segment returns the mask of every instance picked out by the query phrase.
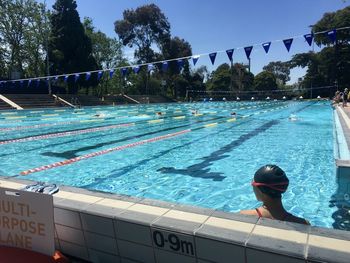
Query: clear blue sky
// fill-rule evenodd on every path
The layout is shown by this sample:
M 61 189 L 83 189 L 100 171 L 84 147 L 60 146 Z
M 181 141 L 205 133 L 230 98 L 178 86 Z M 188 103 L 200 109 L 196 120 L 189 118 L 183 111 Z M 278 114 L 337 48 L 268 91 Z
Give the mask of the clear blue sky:
M 171 35 L 183 38 L 191 44 L 193 55 L 247 46 L 274 40 L 278 40 L 309 33 L 309 26 L 317 22 L 325 12 L 332 12 L 346 7 L 350 3 L 339 0 L 249 0 L 234 1 L 230 0 L 175 0 L 158 0 L 154 1 L 138 0 L 120 0 L 116 1 L 108 0 L 77 0 L 78 8 L 81 19 L 86 16 L 91 17 L 96 28 L 112 37 L 118 37 L 114 31 L 114 21 L 121 19 L 123 10 L 137 7 L 146 4 L 154 3 L 159 6 L 168 19 L 171 25 Z M 272 61 L 287 61 L 295 54 L 311 50 L 303 38 L 294 39 L 290 52 L 288 53 L 282 42 L 272 43 L 268 54 L 260 47 L 256 47 L 251 55 L 252 63 L 251 71 L 255 74 L 259 73 L 264 65 Z M 211 71 L 221 64 L 228 61 L 226 54 L 222 53 L 217 56 L 215 66 L 211 67 L 209 56 L 201 57 L 196 66 L 206 65 Z M 235 50 L 233 61 L 247 63 L 244 50 Z M 296 69 L 291 72 L 292 83 L 305 74 L 303 69 Z M 52 7 L 54 0 L 46 0 L 48 7 Z M 126 48 L 125 53 L 130 56 L 131 51 Z

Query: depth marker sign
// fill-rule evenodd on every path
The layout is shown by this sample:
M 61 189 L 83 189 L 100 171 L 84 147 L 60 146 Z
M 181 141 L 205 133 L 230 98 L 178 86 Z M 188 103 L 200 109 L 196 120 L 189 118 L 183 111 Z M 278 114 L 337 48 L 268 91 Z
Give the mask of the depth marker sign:
M 53 255 L 55 250 L 54 239 L 53 201 L 53 197 L 50 195 L 4 188 L 0 188 L 0 246 L 16 247 L 34 251 L 51 256 Z

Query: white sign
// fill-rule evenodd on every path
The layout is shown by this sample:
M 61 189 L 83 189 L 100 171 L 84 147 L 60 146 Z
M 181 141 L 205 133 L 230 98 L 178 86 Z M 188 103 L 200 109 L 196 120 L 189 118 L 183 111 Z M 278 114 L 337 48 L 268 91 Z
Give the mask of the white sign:
M 4 246 L 15 247 L 31 250 L 51 256 L 53 255 L 55 250 L 54 239 L 53 201 L 53 197 L 50 195 L 11 189 L 4 188 L 0 188 L 0 245 Z

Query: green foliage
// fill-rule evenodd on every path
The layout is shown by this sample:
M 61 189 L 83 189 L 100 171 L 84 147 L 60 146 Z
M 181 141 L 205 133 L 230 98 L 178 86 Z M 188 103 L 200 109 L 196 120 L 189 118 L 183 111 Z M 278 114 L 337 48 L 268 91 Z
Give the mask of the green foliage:
M 0 75 L 6 77 L 11 77 L 11 72 L 19 72 L 21 76 L 34 76 L 43 75 L 45 72 L 45 58 L 46 54 L 45 41 L 49 28 L 47 21 L 47 14 L 45 11 L 44 5 L 32 0 L 0 0 L 0 57 L 1 61 L 0 66 Z
M 337 28 L 348 27 L 350 24 L 350 6 L 335 12 L 325 13 L 321 20 L 318 21 L 312 28 L 312 32 L 319 32 L 328 31 Z M 338 44 L 343 45 L 348 45 L 350 40 L 350 30 L 338 30 L 337 33 L 337 40 Z M 331 41 L 326 34 L 316 34 L 315 37 L 315 43 L 318 45 L 330 45 Z
M 228 91 L 230 90 L 231 76 L 231 71 L 230 66 L 226 63 L 219 65 L 216 70 L 212 72 L 210 77 L 208 81 L 207 82 L 207 89 L 211 91 Z
M 312 52 L 295 55 L 290 62 L 291 67 L 307 67 L 307 72 L 301 84 L 306 88 L 338 85 L 342 90 L 350 84 L 350 30 L 339 30 L 337 33 L 337 41 L 336 45 L 332 46 L 328 37 L 324 34 L 318 34 L 315 38 L 315 42 L 320 45 L 323 44 L 328 46 L 323 48 L 320 52 L 316 53 Z M 350 7 L 345 8 L 332 13 L 326 13 L 321 20 L 316 23 L 313 27 L 313 31 L 327 31 L 336 28 L 347 26 L 350 24 Z M 323 95 L 330 95 L 326 89 L 326 94 L 320 94 Z
M 160 48 L 165 41 L 170 38 L 170 25 L 167 19 L 158 6 L 154 4 L 146 5 L 136 8 L 136 10 L 128 9 L 123 12 L 123 19 L 115 22 L 115 31 L 119 36 L 123 44 L 132 47 L 136 46 L 135 55 L 139 62 L 148 62 L 153 61 L 155 54 L 151 47 L 152 44 L 156 44 Z
M 170 61 L 169 66 L 167 72 L 160 75 L 164 81 L 168 84 L 167 87 L 169 89 L 166 93 L 170 92 L 174 98 L 181 97 L 185 97 L 186 93 L 186 88 L 188 88 L 190 84 L 191 80 L 190 68 L 188 60 L 185 59 L 183 68 L 180 72 L 177 61 Z M 190 44 L 186 41 L 178 37 L 174 37 L 165 41 L 162 46 L 160 58 L 166 60 L 174 58 L 187 57 L 192 56 L 192 49 Z M 181 74 L 181 76 L 177 75 Z
M 277 86 L 276 79 L 273 73 L 267 71 L 263 71 L 261 72 L 255 76 L 254 82 L 254 86 L 256 90 L 262 91 L 277 90 L 278 87 Z
M 277 61 L 275 62 L 271 62 L 267 65 L 263 67 L 263 70 L 266 71 L 271 72 L 275 77 L 277 81 L 279 87 L 283 87 L 286 83 L 286 82 L 290 80 L 290 67 L 288 62 L 285 62 Z
M 76 1 L 72 0 L 57 0 L 53 7 L 54 10 L 50 18 L 51 22 L 51 32 L 49 44 L 49 53 L 50 63 L 52 64 L 51 73 L 56 74 L 79 72 L 88 71 L 97 69 L 97 64 L 92 54 L 92 46 L 91 41 L 85 33 L 84 27 L 80 21 L 79 15 L 76 9 L 77 7 Z M 79 86 L 88 86 L 94 83 L 94 78 L 87 82 L 82 77 L 79 81 L 79 85 L 75 85 L 73 78 L 69 78 L 72 80 L 68 82 L 68 89 L 69 93 L 76 93 Z

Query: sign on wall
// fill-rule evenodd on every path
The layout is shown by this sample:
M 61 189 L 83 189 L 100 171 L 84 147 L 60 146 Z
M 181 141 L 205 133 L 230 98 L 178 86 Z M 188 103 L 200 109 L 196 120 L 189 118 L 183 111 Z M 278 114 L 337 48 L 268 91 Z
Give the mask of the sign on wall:
M 51 195 L 42 194 L 18 190 L 4 188 L 0 188 L 0 245 L 4 246 L 15 247 L 31 250 L 51 256 L 53 255 L 55 250 L 54 239 L 53 199 Z

